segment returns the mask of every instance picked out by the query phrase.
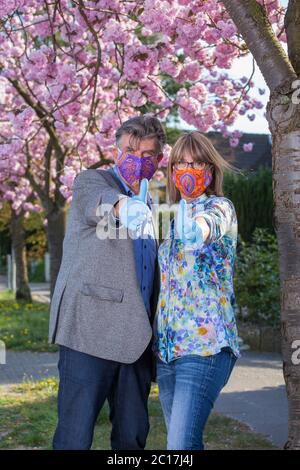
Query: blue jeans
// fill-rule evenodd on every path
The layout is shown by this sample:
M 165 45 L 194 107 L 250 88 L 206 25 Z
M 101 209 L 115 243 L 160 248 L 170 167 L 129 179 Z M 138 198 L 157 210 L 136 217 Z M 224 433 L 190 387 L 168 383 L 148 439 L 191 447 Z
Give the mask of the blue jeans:
M 93 439 L 94 427 L 100 411 L 106 399 L 108 400 L 110 411 L 109 417 L 112 424 L 111 439 L 111 448 L 118 450 L 144 450 L 149 429 L 149 421 L 147 404 L 151 386 L 151 349 L 150 344 L 139 359 L 130 365 L 100 358 L 60 345 L 58 366 L 60 378 L 58 396 L 58 421 L 53 440 L 53 450 L 85 450 L 90 449 Z
M 159 389 L 159 397 L 168 433 L 167 450 L 183 450 L 204 449 L 203 440 L 203 431 L 209 415 L 220 392 L 227 382 L 237 359 L 230 348 L 223 348 L 219 353 L 211 356 L 187 355 L 174 360 L 167 364 L 157 358 L 157 381 Z

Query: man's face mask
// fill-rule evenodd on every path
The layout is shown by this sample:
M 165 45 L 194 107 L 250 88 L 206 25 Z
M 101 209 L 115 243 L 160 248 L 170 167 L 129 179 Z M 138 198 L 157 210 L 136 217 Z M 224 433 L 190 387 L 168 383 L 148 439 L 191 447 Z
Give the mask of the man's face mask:
M 157 156 L 153 156 L 139 157 L 133 154 L 126 152 L 122 152 L 118 147 L 119 153 L 116 161 L 116 165 L 118 168 L 120 174 L 128 186 L 130 186 L 133 190 L 137 192 L 139 190 L 140 182 L 145 178 L 149 180 L 151 179 L 158 167 L 158 163 Z

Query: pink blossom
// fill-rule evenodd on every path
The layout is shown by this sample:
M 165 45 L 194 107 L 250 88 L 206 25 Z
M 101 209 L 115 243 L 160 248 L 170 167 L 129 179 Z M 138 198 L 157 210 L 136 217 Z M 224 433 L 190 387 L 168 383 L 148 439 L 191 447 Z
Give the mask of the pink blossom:
M 159 181 L 163 180 L 165 176 L 163 172 L 159 170 L 155 172 L 154 178 L 158 181 Z
M 74 66 L 69 64 L 60 64 L 58 68 L 57 75 L 57 79 L 60 84 L 67 85 L 72 83 L 75 79 L 75 75 Z
M 225 21 L 221 20 L 217 22 L 217 27 L 220 28 L 221 32 L 223 38 L 229 39 L 237 33 L 237 29 L 235 25 L 232 20 L 229 20 Z
M 254 144 L 252 143 L 247 143 L 243 144 L 243 150 L 246 152 L 251 152 L 253 149 Z
M 126 92 L 128 98 L 131 103 L 131 105 L 135 107 L 139 107 L 143 105 L 147 102 L 147 97 L 144 95 L 142 93 L 139 89 L 131 89 Z
M 232 138 L 228 141 L 230 142 L 230 146 L 233 148 L 237 147 L 239 144 L 239 139 L 237 138 Z

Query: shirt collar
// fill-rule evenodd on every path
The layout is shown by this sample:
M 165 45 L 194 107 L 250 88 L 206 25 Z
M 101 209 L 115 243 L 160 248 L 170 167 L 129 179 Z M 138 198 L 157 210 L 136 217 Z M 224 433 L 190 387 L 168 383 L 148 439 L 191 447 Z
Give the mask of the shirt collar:
M 117 165 L 113 165 L 112 169 L 122 184 L 128 196 L 133 196 L 134 194 L 133 192 L 123 180 L 120 175 Z M 151 208 L 152 202 L 152 198 L 148 192 L 148 199 L 147 197 L 149 207 Z
M 124 181 L 121 177 L 117 167 L 117 165 L 113 165 L 113 167 L 112 167 L 114 172 L 122 184 L 127 194 L 127 195 L 131 195 L 134 193 L 131 190 Z
M 193 206 L 198 205 L 196 204 L 201 203 L 205 201 L 208 197 L 206 193 L 202 193 L 201 195 L 191 201 L 190 201 L 189 205 L 190 204 Z

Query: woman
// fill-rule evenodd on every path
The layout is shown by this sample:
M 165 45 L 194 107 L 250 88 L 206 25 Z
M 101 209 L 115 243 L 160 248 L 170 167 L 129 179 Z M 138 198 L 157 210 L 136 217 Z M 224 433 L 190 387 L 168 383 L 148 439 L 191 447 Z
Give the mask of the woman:
M 180 202 L 177 217 L 171 221 L 170 233 L 160 246 L 158 254 L 161 274 L 161 288 L 154 325 L 154 352 L 157 358 L 157 380 L 160 398 L 168 433 L 167 448 L 180 450 L 189 449 L 203 449 L 203 431 L 209 415 L 220 392 L 227 382 L 237 359 L 240 355 L 234 312 L 235 300 L 233 289 L 233 275 L 237 236 L 237 221 L 234 207 L 231 201 L 223 196 L 222 187 L 224 168 L 236 170 L 222 158 L 207 138 L 199 132 L 184 133 L 177 141 L 172 149 L 168 166 L 168 188 L 170 203 Z

